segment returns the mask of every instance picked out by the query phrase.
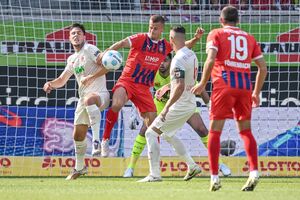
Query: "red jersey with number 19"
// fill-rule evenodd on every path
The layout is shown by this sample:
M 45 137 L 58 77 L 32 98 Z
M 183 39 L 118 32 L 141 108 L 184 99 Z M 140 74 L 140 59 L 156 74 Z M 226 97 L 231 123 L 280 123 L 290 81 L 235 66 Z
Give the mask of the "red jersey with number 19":
M 131 48 L 124 68 L 121 76 L 119 80 L 124 81 L 132 82 L 149 86 L 153 86 L 154 78 L 157 71 L 160 65 L 166 57 L 172 50 L 170 43 L 163 39 L 158 41 L 154 41 L 150 39 L 147 33 L 141 33 L 128 37 L 128 39 L 131 44 Z
M 213 85 L 214 83 L 214 89 L 219 89 L 228 87 L 233 88 L 249 90 L 252 91 L 250 72 L 251 64 L 252 60 L 258 59 L 263 57 L 260 47 L 253 36 L 241 30 L 237 27 L 227 26 L 223 28 L 215 29 L 209 33 L 207 40 L 206 50 L 211 48 L 218 51 L 216 57 L 214 66 L 211 74 L 212 80 Z

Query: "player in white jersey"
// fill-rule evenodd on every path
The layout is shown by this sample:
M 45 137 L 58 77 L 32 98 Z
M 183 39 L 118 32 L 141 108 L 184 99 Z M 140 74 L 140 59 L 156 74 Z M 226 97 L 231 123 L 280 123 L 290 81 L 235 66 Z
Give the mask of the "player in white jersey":
M 172 145 L 176 152 L 187 164 L 189 169 L 187 174 L 183 180 L 189 180 L 201 172 L 200 168 L 191 157 L 186 150 L 183 144 L 175 135 L 177 131 L 181 128 L 194 113 L 196 108 L 196 96 L 189 91 L 194 85 L 196 80 L 198 68 L 198 61 L 194 52 L 186 47 L 185 46 L 185 29 L 181 26 L 174 26 L 170 32 L 170 42 L 176 54 L 172 60 L 170 69 L 171 83 L 170 97 L 161 113 L 156 118 L 147 130 L 146 133 L 146 137 L 148 148 L 148 156 L 150 168 L 150 173 L 147 177 L 137 182 L 152 182 L 161 181 L 160 170 L 160 149 L 157 137 L 161 135 L 166 141 Z
M 95 46 L 87 43 L 85 37 L 85 29 L 83 25 L 79 24 L 72 24 L 70 27 L 70 34 L 69 39 L 73 46 L 75 53 L 70 56 L 67 61 L 67 65 L 65 69 L 59 77 L 51 81 L 45 82 L 43 89 L 46 93 L 50 93 L 53 90 L 64 86 L 72 75 L 74 74 L 79 87 L 78 90 L 79 96 L 79 100 L 76 108 L 74 120 L 74 130 L 73 134 L 75 145 L 75 151 L 76 161 L 75 168 L 72 172 L 66 179 L 71 180 L 87 173 L 87 169 L 84 165 L 84 157 L 87 148 L 86 135 L 89 127 L 91 127 L 93 135 L 93 148 L 92 155 L 101 155 L 101 149 L 99 136 L 101 116 L 101 111 L 108 107 L 110 98 L 109 93 L 106 87 L 106 78 L 104 75 L 109 71 L 101 65 L 100 50 Z M 91 78 L 93 73 L 103 74 L 95 78 Z

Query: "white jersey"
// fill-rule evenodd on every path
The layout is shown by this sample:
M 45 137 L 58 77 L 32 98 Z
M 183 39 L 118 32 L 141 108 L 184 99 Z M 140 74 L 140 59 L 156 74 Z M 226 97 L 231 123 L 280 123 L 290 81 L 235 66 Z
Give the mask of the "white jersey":
M 190 91 L 191 89 L 195 84 L 197 76 L 198 66 L 198 60 L 194 52 L 188 48 L 184 47 L 179 50 L 176 53 L 172 60 L 170 69 L 171 87 L 171 93 L 174 89 L 174 78 L 175 80 L 177 74 L 175 73 L 180 73 L 180 71 L 184 71 L 185 73 L 184 79 L 185 85 L 185 89 L 181 96 L 172 106 L 173 107 L 180 110 L 188 108 L 195 108 L 196 106 L 196 98 L 194 94 Z
M 102 92 L 107 92 L 106 83 L 106 76 L 104 75 L 95 79 L 92 83 L 88 86 L 87 87 L 81 84 L 81 79 L 86 76 L 95 73 L 99 66 L 96 63 L 96 59 L 100 52 L 100 51 L 96 46 L 86 43 L 84 45 L 79 52 L 76 52 L 69 57 L 67 61 L 67 65 L 65 69 L 68 73 L 74 74 L 79 87 L 78 91 L 80 99 L 81 98 L 83 97 L 87 94 L 93 92 L 101 93 Z

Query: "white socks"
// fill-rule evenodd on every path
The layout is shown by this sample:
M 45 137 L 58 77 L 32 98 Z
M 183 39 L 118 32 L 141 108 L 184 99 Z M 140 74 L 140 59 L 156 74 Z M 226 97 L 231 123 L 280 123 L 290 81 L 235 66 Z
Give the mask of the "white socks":
M 154 177 L 160 177 L 160 149 L 158 141 L 158 139 L 157 139 L 159 135 L 154 131 L 153 131 L 151 127 L 149 127 L 146 132 L 146 135 L 145 133 L 148 149 L 148 155 L 150 174 Z
M 219 182 L 219 176 L 217 175 L 211 175 L 211 182 L 215 183 L 218 182 Z
M 260 177 L 259 176 L 259 174 L 257 170 L 252 170 L 254 171 L 250 171 L 249 177 L 256 178 Z
M 161 136 L 169 143 L 170 143 L 176 152 L 187 164 L 189 168 L 190 169 L 197 165 L 192 158 L 188 153 L 184 145 L 181 141 L 180 139 L 175 136 L 169 137 L 164 134 Z
M 98 140 L 96 141 L 100 141 L 99 135 L 100 127 L 101 113 L 98 107 L 94 104 L 93 105 L 87 106 L 86 107 L 87 112 L 89 117 L 93 137 L 93 141 Z
M 75 155 L 76 159 L 75 168 L 77 171 L 80 170 L 82 170 L 84 167 L 84 158 L 86 151 L 87 147 L 87 143 L 85 138 L 83 141 L 74 141 L 75 145 Z

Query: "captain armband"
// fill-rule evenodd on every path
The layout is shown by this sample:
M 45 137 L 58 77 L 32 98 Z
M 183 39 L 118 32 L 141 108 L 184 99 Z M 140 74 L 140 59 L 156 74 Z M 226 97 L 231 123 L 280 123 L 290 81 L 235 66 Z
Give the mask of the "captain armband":
M 174 71 L 174 79 L 181 79 L 185 78 L 185 71 L 179 68 L 175 68 Z

